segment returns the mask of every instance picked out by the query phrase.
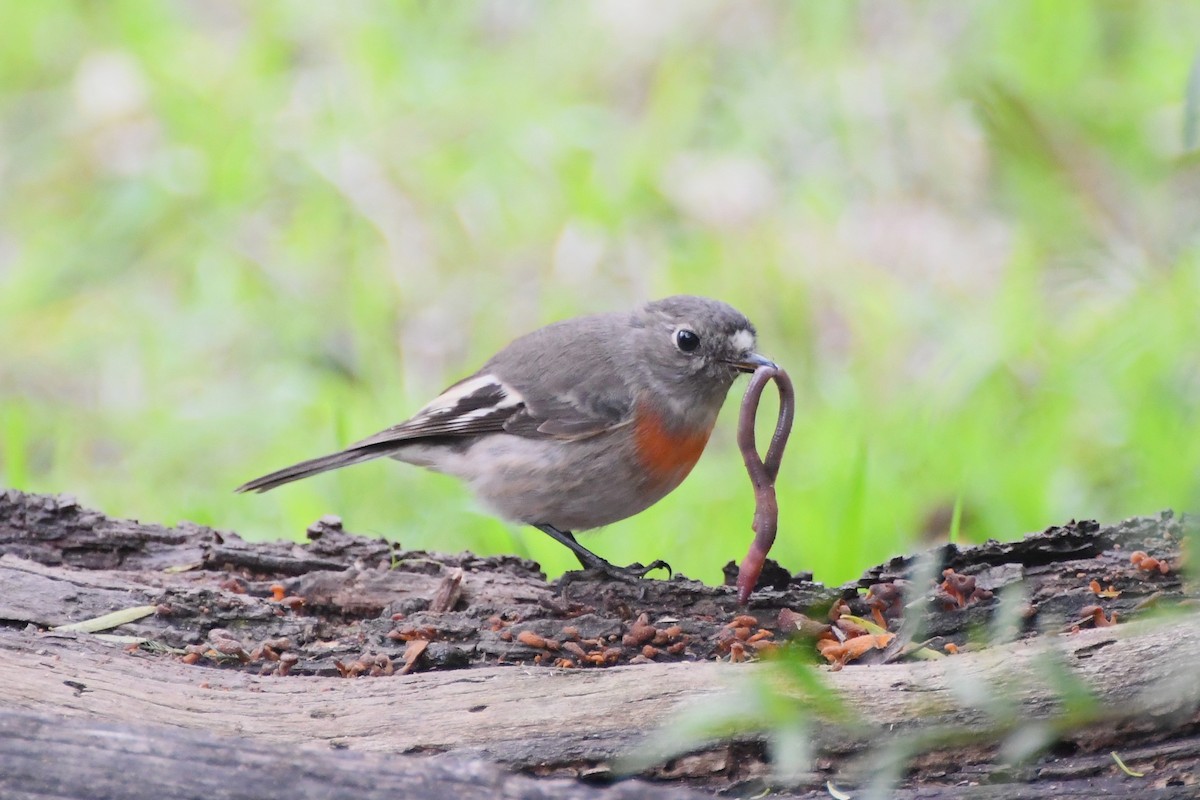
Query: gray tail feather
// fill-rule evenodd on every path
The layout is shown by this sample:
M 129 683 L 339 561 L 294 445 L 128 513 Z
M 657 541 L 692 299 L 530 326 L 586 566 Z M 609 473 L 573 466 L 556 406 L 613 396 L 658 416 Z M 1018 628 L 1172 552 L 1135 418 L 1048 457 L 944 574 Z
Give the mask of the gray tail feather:
M 328 455 L 304 461 L 284 468 L 250 481 L 237 488 L 235 492 L 239 493 L 254 492 L 265 492 L 282 485 L 328 471 L 363 462 L 388 455 L 396 450 L 395 445 L 391 443 L 391 447 L 353 448 Z

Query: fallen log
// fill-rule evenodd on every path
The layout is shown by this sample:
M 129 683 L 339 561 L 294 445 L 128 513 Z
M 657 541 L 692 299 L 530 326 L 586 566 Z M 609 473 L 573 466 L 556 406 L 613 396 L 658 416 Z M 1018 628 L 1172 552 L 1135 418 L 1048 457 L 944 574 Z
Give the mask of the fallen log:
M 229 765 L 254 771 L 234 751 L 281 747 L 305 765 L 314 746 L 332 758 L 325 781 L 347 767 L 337 758 L 354 755 L 358 772 L 388 771 L 386 755 L 443 753 L 471 764 L 497 764 L 532 775 L 603 778 L 616 757 L 642 748 L 645 738 L 683 708 L 727 702 L 729 688 L 757 678 L 765 665 L 727 663 L 729 622 L 744 614 L 731 587 L 707 587 L 684 578 L 625 585 L 577 576 L 548 585 L 533 564 L 516 559 L 418 553 L 346 533 L 331 519 L 310 528 L 308 544 L 248 544 L 231 534 L 191 525 L 169 528 L 106 518 L 66 500 L 7 492 L 0 499 L 0 760 L 42 758 L 51 751 L 93 764 L 78 771 L 78 786 L 97 768 L 139 769 L 135 754 L 153 753 L 165 736 L 180 747 L 161 756 L 183 770 L 192 734 L 218 766 L 221 736 L 228 736 Z M 815 731 L 816 769 L 794 796 L 825 794 L 824 780 L 855 780 L 855 760 L 892 738 L 928 731 L 960 732 L 962 741 L 942 740 L 921 755 L 905 784 L 924 796 L 1052 797 L 1135 786 L 1148 797 L 1189 796 L 1200 755 L 1194 663 L 1200 655 L 1200 628 L 1192 616 L 1091 629 L 1083 608 L 1099 603 L 1125 620 L 1191 596 L 1175 569 L 1149 571 L 1129 560 L 1134 550 L 1169 565 L 1178 563 L 1182 521 L 1164 514 L 1105 527 L 1079 522 L 1013 543 L 938 549 L 934 558 L 996 592 L 1021 581 L 1031 612 L 1020 640 L 933 661 L 852 665 L 823 677 L 868 726 L 818 726 Z M 1078 730 L 1065 730 L 1057 748 L 1018 771 L 996 769 L 995 717 L 965 698 L 964 687 L 987 687 L 1026 720 L 1054 720 L 1062 715 L 1062 692 L 1045 679 L 1047 652 L 1095 695 L 1103 713 Z M 770 779 L 761 737 L 713 744 L 647 771 L 646 776 L 707 789 L 755 790 Z M 777 573 L 755 596 L 748 613 L 775 639 L 785 636 L 778 622 L 781 610 L 817 612 L 839 599 L 861 603 L 860 589 L 901 576 L 913 560 L 897 559 L 836 590 Z M 928 637 L 967 646 L 971 629 L 987 622 L 998 600 L 926 613 Z M 135 606 L 152 606 L 157 612 L 116 629 L 128 642 L 48 628 Z M 99 726 L 122 733 L 131 755 L 75 749 Z M 0 769 L 0 786 L 10 793 L 45 791 L 46 783 L 4 784 L 15 772 Z M 573 796 L 536 785 L 513 790 L 519 796 Z M 1107 753 L 1115 748 L 1143 779 L 1126 776 Z M 593 641 L 602 660 L 593 667 L 585 659 Z M 1091 581 L 1113 589 L 1101 599 Z M 408 664 L 413 641 L 425 643 Z M 436 596 L 448 610 L 430 610 Z

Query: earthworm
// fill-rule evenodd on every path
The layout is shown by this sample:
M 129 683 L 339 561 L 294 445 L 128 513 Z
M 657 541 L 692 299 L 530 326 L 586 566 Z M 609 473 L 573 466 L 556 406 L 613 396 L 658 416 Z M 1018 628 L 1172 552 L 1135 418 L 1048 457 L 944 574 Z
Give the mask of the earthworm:
M 739 604 L 747 603 L 761 573 L 768 553 L 774 541 L 778 525 L 778 507 L 774 484 L 778 474 L 784 450 L 794 420 L 794 388 L 787 374 L 781 367 L 761 366 L 754 372 L 741 404 L 737 440 L 745 465 L 754 489 L 756 507 L 752 526 L 756 536 L 740 566 L 737 581 Z M 774 379 L 780 397 L 778 420 L 764 459 L 759 456 L 755 439 L 755 420 L 762 393 L 767 383 Z

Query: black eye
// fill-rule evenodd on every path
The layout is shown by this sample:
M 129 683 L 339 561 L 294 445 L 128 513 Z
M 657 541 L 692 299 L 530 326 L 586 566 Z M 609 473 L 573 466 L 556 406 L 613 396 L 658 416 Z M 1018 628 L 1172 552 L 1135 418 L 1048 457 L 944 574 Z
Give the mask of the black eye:
M 675 343 L 679 350 L 685 353 L 690 353 L 696 350 L 700 344 L 700 337 L 693 331 L 686 328 L 681 328 L 675 332 Z

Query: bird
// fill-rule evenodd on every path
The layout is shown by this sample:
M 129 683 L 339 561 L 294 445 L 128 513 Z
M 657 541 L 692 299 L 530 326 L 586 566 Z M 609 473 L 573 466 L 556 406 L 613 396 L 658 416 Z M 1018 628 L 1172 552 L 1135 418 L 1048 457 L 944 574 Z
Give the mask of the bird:
M 236 492 L 262 492 L 324 472 L 386 457 L 458 477 L 487 508 L 502 519 L 536 527 L 572 551 L 584 568 L 620 578 L 641 577 L 653 569 L 670 566 L 663 561 L 617 567 L 577 542 L 574 533 L 607 526 L 643 511 L 677 488 L 690 472 L 708 443 L 721 407 L 737 376 L 775 363 L 756 352 L 756 329 L 744 314 L 724 302 L 697 296 L 677 295 L 645 303 L 633 310 L 592 314 L 555 322 L 513 340 L 468 377 L 456 382 L 406 420 L 350 445 L 341 451 L 300 462 L 246 482 Z

